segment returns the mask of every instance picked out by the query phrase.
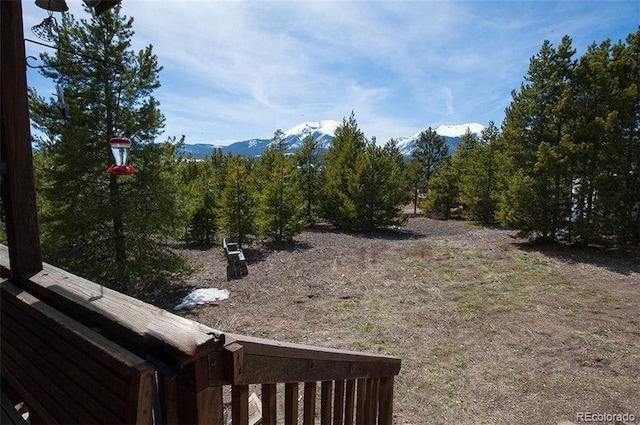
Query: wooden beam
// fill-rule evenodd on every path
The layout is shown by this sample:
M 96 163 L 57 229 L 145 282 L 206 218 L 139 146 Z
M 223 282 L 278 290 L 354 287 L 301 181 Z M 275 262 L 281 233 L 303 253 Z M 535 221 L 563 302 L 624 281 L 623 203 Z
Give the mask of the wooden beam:
M 329 379 L 338 380 L 364 378 L 377 378 L 397 375 L 401 367 L 401 359 L 390 356 L 349 351 L 281 342 L 234 334 L 225 333 L 225 340 L 228 347 L 234 344 L 239 344 L 242 348 L 242 374 L 234 373 L 232 384 L 248 384 L 322 381 Z M 210 384 L 216 383 L 212 380 Z
M 98 327 L 104 335 L 135 353 L 148 354 L 173 368 L 179 369 L 223 348 L 224 342 L 224 334 L 212 328 L 176 315 L 164 310 L 72 274 L 48 264 L 44 264 L 44 270 L 29 277 L 21 276 L 17 279 L 22 287 L 36 294 L 39 298 L 78 321 L 92 327 Z M 198 378 L 204 382 L 196 391 L 207 385 L 209 364 L 205 362 L 206 366 Z M 0 245 L 0 259 L 6 251 L 4 246 Z
M 2 170 L 2 200 L 6 215 L 6 227 L 12 274 L 16 276 L 38 272 L 42 269 L 42 260 L 40 248 L 31 144 L 26 74 L 26 67 L 21 0 L 0 1 L 0 62 L 2 66 L 0 77 L 0 111 L 1 118 L 0 159 Z

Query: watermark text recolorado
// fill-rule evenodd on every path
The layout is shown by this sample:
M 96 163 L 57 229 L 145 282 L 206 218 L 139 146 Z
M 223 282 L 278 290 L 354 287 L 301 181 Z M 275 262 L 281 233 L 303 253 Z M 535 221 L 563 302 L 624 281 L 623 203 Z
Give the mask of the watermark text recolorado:
M 576 421 L 581 422 L 616 422 L 620 421 L 625 422 L 635 422 L 635 415 L 630 413 L 614 413 L 600 412 L 596 413 L 592 412 L 576 412 Z

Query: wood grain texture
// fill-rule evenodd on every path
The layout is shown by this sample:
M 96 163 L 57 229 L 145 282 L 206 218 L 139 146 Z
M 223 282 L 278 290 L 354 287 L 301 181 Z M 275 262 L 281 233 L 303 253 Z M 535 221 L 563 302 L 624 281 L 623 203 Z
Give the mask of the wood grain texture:
M 232 415 L 233 425 L 249 425 L 249 385 L 234 385 L 232 388 Z
M 263 425 L 276 425 L 277 403 L 277 388 L 276 384 L 263 384 L 261 388 L 262 388 L 262 421 Z
M 233 384 L 281 383 L 294 382 L 305 382 L 335 380 L 343 380 L 361 378 L 373 378 L 396 375 L 399 371 L 401 366 L 401 359 L 389 356 L 289 343 L 284 343 L 276 341 L 226 333 L 225 338 L 228 347 L 233 344 L 237 344 L 242 347 L 242 374 L 235 373 L 229 378 Z M 211 380 L 212 385 L 217 377 L 212 375 Z
M 334 382 L 335 392 L 334 390 L 333 425 L 342 425 L 344 422 L 345 384 L 345 380 L 339 380 Z
M 170 313 L 164 310 L 82 278 L 45 263 L 42 271 L 31 276 L 20 278 L 20 285 L 24 287 L 44 301 L 73 318 L 92 327 L 98 327 L 105 336 L 132 351 L 141 354 L 149 354 L 173 367 L 179 368 L 221 348 L 224 342 L 224 335 L 217 330 Z
M 356 425 L 371 425 L 366 422 L 365 418 L 366 414 L 366 399 L 367 379 L 358 379 L 357 382 L 356 412 L 356 419 L 355 421 Z
M 323 381 L 321 384 L 321 410 L 320 414 L 321 418 L 321 425 L 331 425 L 332 413 L 332 407 L 333 381 Z
M 2 305 L 0 322 L 2 337 L 1 354 L 1 374 L 20 395 L 45 423 L 131 423 L 149 425 L 152 421 L 153 391 L 156 370 L 148 363 L 79 323 L 73 320 L 8 282 L 1 282 L 0 291 Z
M 298 396 L 299 390 L 298 383 L 286 383 L 285 386 L 285 425 L 294 425 L 298 423 Z
M 356 396 L 356 380 L 346 380 L 345 399 L 345 425 L 353 425 L 354 423 L 355 404 Z
M 4 425 L 28 425 L 28 424 L 15 408 L 13 404 L 7 397 L 4 393 L 0 393 L 1 399 L 0 419 L 0 423 Z
M 314 425 L 315 421 L 316 402 L 317 386 L 316 382 L 305 382 L 304 386 L 303 415 L 303 425 Z
M 393 417 L 394 377 L 385 377 L 380 380 L 379 403 L 379 425 L 392 425 L 393 421 Z
M 6 166 L 6 173 L 2 178 L 2 193 L 7 215 L 6 230 L 9 248 L 11 269 L 17 275 L 33 273 L 42 269 L 42 260 L 40 247 L 30 131 L 27 89 L 25 51 L 23 31 L 22 5 L 20 0 L 0 1 L 0 38 L 2 45 L 0 52 L 0 61 L 2 68 L 0 75 L 0 159 Z

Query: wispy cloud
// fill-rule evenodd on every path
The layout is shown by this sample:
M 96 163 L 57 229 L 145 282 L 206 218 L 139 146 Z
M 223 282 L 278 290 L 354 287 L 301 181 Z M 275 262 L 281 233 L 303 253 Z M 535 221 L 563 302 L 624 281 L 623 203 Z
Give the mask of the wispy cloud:
M 640 7 L 635 1 L 586 2 L 564 1 L 396 1 L 281 1 L 123 0 L 123 13 L 134 18 L 134 46 L 137 50 L 151 43 L 164 69 L 160 76 L 163 87 L 156 93 L 166 118 L 165 136 L 186 136 L 187 143 L 223 143 L 256 137 L 270 137 L 277 128 L 285 130 L 305 121 L 340 119 L 353 111 L 367 137 L 376 136 L 381 141 L 413 134 L 429 126 L 475 122 L 500 124 L 512 90 L 518 88 L 532 57 L 546 38 L 558 45 L 563 35 L 570 34 L 579 53 L 592 42 L 610 38 L 617 40 L 637 30 Z M 37 24 L 46 13 L 25 0 L 25 28 Z M 75 16 L 86 17 L 79 0 L 67 0 Z M 30 72 L 30 82 L 46 92 L 46 83 Z

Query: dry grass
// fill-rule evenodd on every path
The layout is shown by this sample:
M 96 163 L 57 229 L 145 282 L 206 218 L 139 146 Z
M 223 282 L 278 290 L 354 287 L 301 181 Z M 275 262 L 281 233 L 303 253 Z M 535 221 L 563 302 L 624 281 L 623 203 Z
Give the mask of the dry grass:
M 575 420 L 576 412 L 628 412 L 640 416 L 640 261 L 629 255 L 606 251 L 528 245 L 502 230 L 472 227 L 460 222 L 441 222 L 418 217 L 410 219 L 401 231 L 365 235 L 342 233 L 319 227 L 303 233 L 295 246 L 286 248 L 262 247 L 246 251 L 249 262 L 249 277 L 229 282 L 225 280 L 224 258 L 220 249 L 207 251 L 185 250 L 201 270 L 184 282 L 185 287 L 214 287 L 230 289 L 231 297 L 215 306 L 202 307 L 181 314 L 219 329 L 281 340 L 395 355 L 404 361 L 396 382 L 395 413 L 397 424 L 536 424 Z M 175 290 L 151 301 L 170 309 L 185 292 Z

